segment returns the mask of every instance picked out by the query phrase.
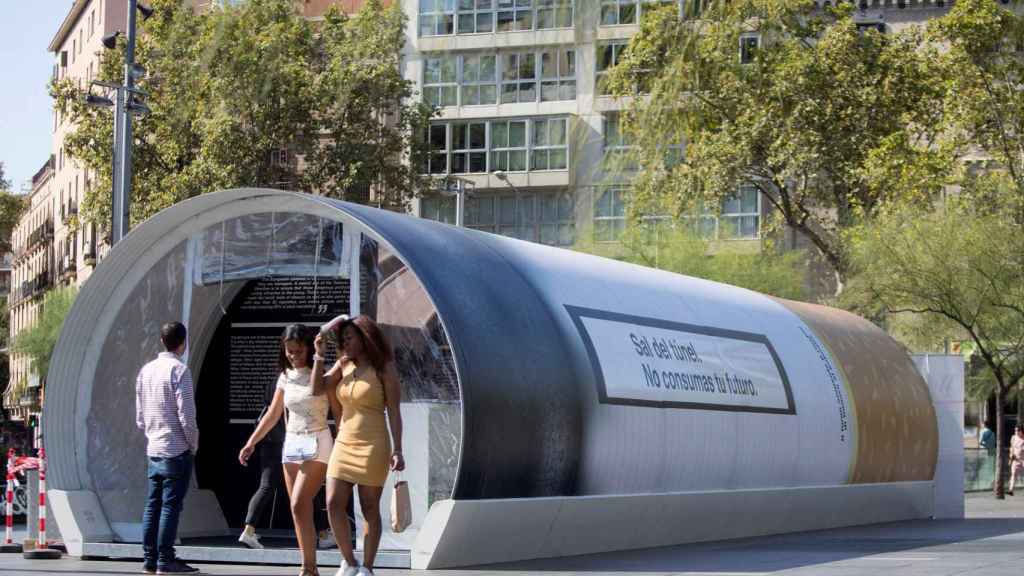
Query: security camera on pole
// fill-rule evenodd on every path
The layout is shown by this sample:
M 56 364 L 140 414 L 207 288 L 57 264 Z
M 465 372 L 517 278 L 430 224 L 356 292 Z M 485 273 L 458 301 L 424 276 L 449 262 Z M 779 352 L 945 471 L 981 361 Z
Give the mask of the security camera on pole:
M 132 121 L 135 114 L 145 115 L 150 112 L 143 99 L 149 94 L 135 88 L 135 81 L 145 75 L 145 69 L 135 64 L 134 57 L 136 37 L 136 11 L 141 13 L 145 21 L 154 13 L 151 8 L 137 4 L 137 0 L 128 0 L 124 85 L 93 81 L 86 99 L 88 105 L 100 107 L 114 107 L 114 138 L 111 217 L 111 245 L 115 244 L 128 233 L 129 225 L 129 203 L 132 181 L 132 150 L 133 136 Z M 120 31 L 115 31 L 105 36 L 101 42 L 108 49 L 115 49 Z M 115 99 L 91 93 L 92 86 L 106 87 Z

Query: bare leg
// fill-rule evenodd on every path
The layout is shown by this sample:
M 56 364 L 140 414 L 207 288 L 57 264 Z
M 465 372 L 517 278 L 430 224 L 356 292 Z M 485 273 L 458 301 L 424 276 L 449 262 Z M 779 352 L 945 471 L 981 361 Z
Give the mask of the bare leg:
M 1011 474 L 1009 484 L 1009 491 L 1010 493 L 1014 492 L 1015 484 L 1018 473 L 1019 467 L 1015 465 L 1015 462 L 1011 462 Z
M 316 571 L 316 551 L 317 535 L 313 518 L 313 499 L 323 483 L 326 472 L 326 465 L 321 462 L 311 461 L 306 461 L 301 464 L 286 464 L 286 476 L 294 472 L 294 479 L 291 483 L 290 502 L 295 529 L 303 559 L 302 564 L 304 569 Z
M 360 505 L 365 523 L 364 552 L 364 566 L 372 570 L 382 534 L 382 521 L 380 511 L 380 502 L 384 487 L 371 487 L 358 485 Z
M 353 552 L 351 531 L 346 511 L 352 492 L 353 484 L 334 478 L 327 478 L 327 505 L 328 519 L 339 550 L 347 564 L 353 567 L 358 565 Z

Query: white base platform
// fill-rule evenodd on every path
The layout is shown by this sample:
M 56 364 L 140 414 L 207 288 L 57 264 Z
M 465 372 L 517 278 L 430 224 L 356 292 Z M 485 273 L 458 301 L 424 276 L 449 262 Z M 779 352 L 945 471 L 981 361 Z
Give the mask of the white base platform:
M 681 493 L 473 501 L 449 500 L 436 502 L 430 510 L 415 541 L 410 564 L 413 569 L 437 569 L 655 547 L 932 517 L 934 505 L 933 482 L 909 482 L 903 483 Z

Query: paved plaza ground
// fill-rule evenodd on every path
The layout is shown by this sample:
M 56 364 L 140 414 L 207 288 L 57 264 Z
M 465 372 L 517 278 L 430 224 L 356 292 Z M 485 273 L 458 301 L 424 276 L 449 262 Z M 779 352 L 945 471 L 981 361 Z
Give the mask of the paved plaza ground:
M 717 576 L 800 575 L 843 576 L 887 574 L 940 576 L 966 574 L 973 576 L 1012 575 L 1024 572 L 1024 493 L 1001 502 L 985 494 L 967 495 L 967 519 L 952 521 L 916 521 L 722 542 L 576 557 L 461 570 L 420 572 L 425 576 L 448 574 L 463 576 L 520 576 L 540 574 L 553 576 L 648 575 L 676 574 Z M 27 576 L 80 574 L 89 575 L 139 574 L 141 566 L 139 562 L 83 561 L 67 558 L 56 561 L 28 561 L 17 555 L 0 555 L 0 575 Z M 299 570 L 294 567 L 212 564 L 198 564 L 206 574 L 295 576 Z M 379 569 L 379 576 L 407 574 L 407 570 Z M 331 576 L 335 570 L 322 565 L 323 576 Z M 643 528 L 620 525 L 608 529 L 626 530 Z

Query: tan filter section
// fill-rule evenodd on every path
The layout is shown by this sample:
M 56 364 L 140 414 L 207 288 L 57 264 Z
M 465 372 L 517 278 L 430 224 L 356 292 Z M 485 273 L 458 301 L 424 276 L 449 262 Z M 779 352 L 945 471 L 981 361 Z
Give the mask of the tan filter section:
M 839 365 L 853 403 L 856 422 L 857 445 L 848 483 L 868 483 L 933 480 L 937 460 L 938 436 L 936 416 L 927 385 L 900 344 L 868 321 L 844 311 L 817 305 L 777 299 L 783 305 L 802 319 L 823 342 Z

